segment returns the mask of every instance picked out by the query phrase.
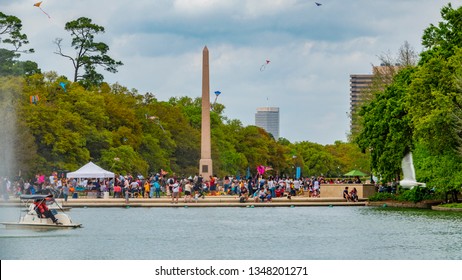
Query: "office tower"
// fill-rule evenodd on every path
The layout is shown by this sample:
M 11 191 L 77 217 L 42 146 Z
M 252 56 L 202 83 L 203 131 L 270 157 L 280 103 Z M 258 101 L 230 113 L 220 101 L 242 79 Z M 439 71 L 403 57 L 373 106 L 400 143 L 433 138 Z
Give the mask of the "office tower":
M 351 74 L 350 77 L 350 133 L 355 133 L 359 128 L 358 119 L 358 115 L 359 110 L 365 101 L 369 100 L 373 97 L 371 93 L 371 87 L 375 84 L 374 89 L 381 89 L 391 82 L 394 74 L 398 72 L 401 67 L 398 65 L 382 65 L 380 66 L 373 66 L 372 70 L 372 74 Z
M 260 107 L 262 108 L 257 108 L 257 112 L 255 115 L 255 125 L 264 129 L 269 133 L 272 134 L 275 140 L 278 140 L 279 136 L 279 108 L 277 107 Z

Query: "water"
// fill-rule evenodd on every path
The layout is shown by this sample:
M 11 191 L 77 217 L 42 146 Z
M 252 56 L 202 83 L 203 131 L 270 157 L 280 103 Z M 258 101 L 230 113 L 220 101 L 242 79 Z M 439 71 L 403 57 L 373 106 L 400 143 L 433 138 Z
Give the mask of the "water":
M 74 208 L 68 211 L 74 222 L 83 223 L 84 229 L 38 231 L 22 229 L 18 230 L 6 229 L 0 226 L 0 259 L 55 259 L 70 260 L 140 259 L 150 260 L 187 259 L 211 260 L 218 259 L 296 259 L 329 260 L 389 260 L 462 259 L 462 215 L 458 213 L 446 213 L 423 210 L 400 210 L 389 208 L 355 207 L 309 207 L 279 208 Z M 0 221 L 15 221 L 18 217 L 18 208 L 0 208 Z

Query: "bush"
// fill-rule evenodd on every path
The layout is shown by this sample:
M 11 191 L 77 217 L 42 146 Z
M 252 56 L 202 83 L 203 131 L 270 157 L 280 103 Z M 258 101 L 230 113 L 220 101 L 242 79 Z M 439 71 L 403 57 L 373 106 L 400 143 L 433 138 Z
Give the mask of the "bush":
M 386 192 L 380 192 L 373 195 L 369 197 L 369 201 L 383 201 L 387 200 L 404 201 L 412 202 L 416 203 L 425 200 L 439 199 L 432 189 L 420 187 L 415 187 L 411 190 L 401 189 L 399 194 L 395 194 Z
M 419 187 L 415 187 L 409 190 L 401 190 L 400 195 L 399 193 L 398 200 L 401 201 L 410 201 L 416 203 L 425 200 L 435 199 L 434 191 L 433 190 L 429 188 Z
M 439 205 L 440 207 L 453 208 L 462 208 L 462 203 L 451 203 L 449 204 L 445 204 Z

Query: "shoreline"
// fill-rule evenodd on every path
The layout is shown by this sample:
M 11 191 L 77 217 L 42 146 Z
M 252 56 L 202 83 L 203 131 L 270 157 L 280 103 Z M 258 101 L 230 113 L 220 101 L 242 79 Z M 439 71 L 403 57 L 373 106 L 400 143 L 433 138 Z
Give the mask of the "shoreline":
M 56 199 L 65 209 L 94 207 L 107 208 L 121 207 L 125 208 L 134 207 L 154 207 L 177 208 L 200 207 L 240 207 L 244 208 L 249 207 L 253 208 L 260 207 L 324 207 L 345 206 L 368 207 L 383 207 L 401 208 L 428 209 L 436 211 L 457 212 L 462 212 L 462 208 L 449 208 L 439 206 L 442 201 L 425 201 L 416 203 L 412 202 L 390 201 L 368 201 L 367 198 L 360 198 L 358 202 L 346 202 L 345 199 L 336 197 L 316 198 L 312 198 L 305 196 L 300 196 L 292 197 L 290 200 L 285 197 L 273 198 L 273 202 L 259 202 L 249 201 L 241 203 L 238 196 L 207 196 L 203 199 L 185 203 L 183 197 L 179 199 L 177 204 L 172 203 L 171 198 L 166 196 L 159 198 L 130 198 L 127 204 L 124 198 L 98 198 L 94 197 L 90 198 L 69 198 L 66 203 L 62 198 Z M 7 200 L 0 201 L 0 207 L 22 207 L 23 205 L 19 198 L 11 198 Z
M 289 200 L 287 197 L 279 198 L 273 198 L 273 202 L 259 202 L 249 201 L 241 203 L 238 196 L 208 196 L 203 199 L 201 197 L 196 203 L 195 201 L 184 203 L 184 197 L 179 199 L 177 204 L 172 204 L 171 197 L 151 198 L 130 198 L 127 204 L 123 198 L 79 198 L 75 199 L 71 198 L 66 202 L 62 198 L 56 199 L 63 207 L 147 207 L 296 207 L 323 206 L 327 207 L 338 206 L 366 206 L 366 199 L 361 199 L 357 202 L 347 202 L 342 198 L 314 198 L 299 196 L 301 197 L 293 197 Z M 0 207 L 12 207 L 21 206 L 21 201 L 17 198 L 13 198 L 8 201 L 0 201 Z

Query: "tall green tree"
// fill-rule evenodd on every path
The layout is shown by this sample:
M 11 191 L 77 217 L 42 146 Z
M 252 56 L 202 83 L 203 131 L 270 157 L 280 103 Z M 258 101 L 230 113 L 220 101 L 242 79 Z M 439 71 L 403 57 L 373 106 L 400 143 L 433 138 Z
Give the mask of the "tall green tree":
M 462 123 L 462 90 L 458 85 L 458 79 L 462 74 L 462 68 L 460 64 L 462 57 L 462 50 L 458 49 L 455 55 L 447 59 L 438 56 L 430 59 L 424 64 L 420 66 L 418 71 L 414 74 L 411 86 L 410 94 L 407 99 L 407 106 L 411 115 L 416 135 L 423 144 L 429 149 L 432 154 L 443 154 L 448 150 L 457 150 L 462 147 L 461 133 Z
M 363 128 L 359 135 L 354 140 L 364 152 L 370 151 L 372 170 L 381 175 L 384 180 L 391 181 L 395 180 L 401 172 L 401 161 L 405 154 L 413 149 L 413 131 L 407 109 L 405 106 L 405 100 L 411 80 L 411 75 L 415 70 L 412 66 L 402 70 L 395 76 L 391 85 L 387 86 L 383 92 L 377 92 L 373 101 L 362 107 L 360 112 L 363 122 Z
M 0 76 L 8 76 L 31 75 L 36 73 L 40 73 L 37 63 L 30 61 L 18 61 L 18 59 L 22 53 L 32 53 L 35 51 L 32 48 L 24 50 L 23 47 L 29 43 L 28 39 L 26 34 L 22 33 L 22 23 L 20 19 L 14 16 L 5 14 L 0 11 Z
M 423 64 L 433 57 L 439 56 L 446 59 L 452 56 L 457 48 L 462 47 L 462 7 L 455 9 L 452 7 L 451 3 L 449 3 L 441 9 L 441 14 L 442 20 L 436 25 L 430 24 L 430 26 L 424 30 L 422 38 L 422 45 L 427 49 L 421 53 L 421 57 L 420 64 Z
M 103 75 L 97 72 L 97 67 L 101 67 L 106 71 L 113 73 L 117 73 L 117 67 L 123 65 L 122 61 L 117 61 L 107 55 L 110 46 L 102 42 L 95 42 L 95 35 L 106 32 L 105 31 L 104 27 L 94 24 L 91 19 L 85 17 L 81 17 L 76 20 L 65 23 L 65 30 L 71 32 L 72 41 L 71 45 L 76 51 L 75 57 L 64 53 L 62 49 L 62 38 L 58 38 L 54 41 L 58 48 L 56 54 L 69 59 L 72 63 L 74 68 L 74 73 L 73 82 L 81 81 L 86 86 L 97 85 L 101 84 L 104 78 Z
M 22 23 L 20 19 L 15 16 L 11 15 L 7 15 L 1 12 L 0 13 L 0 43 L 8 44 L 13 48 L 11 49 L 14 53 L 19 52 L 29 53 L 34 52 L 34 49 L 22 50 L 21 49 L 23 46 L 29 43 L 26 33 L 22 33 Z

